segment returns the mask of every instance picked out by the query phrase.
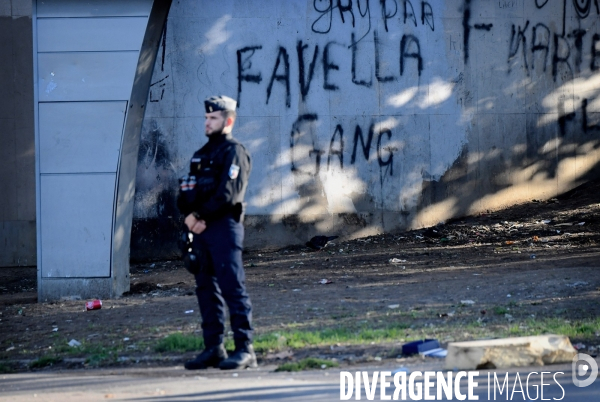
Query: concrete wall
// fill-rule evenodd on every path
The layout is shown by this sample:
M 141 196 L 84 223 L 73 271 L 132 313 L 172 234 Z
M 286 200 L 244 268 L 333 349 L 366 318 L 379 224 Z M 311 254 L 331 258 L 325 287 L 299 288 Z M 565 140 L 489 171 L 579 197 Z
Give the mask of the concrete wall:
M 599 174 L 600 11 L 594 1 L 455 0 L 405 1 L 271 0 L 253 1 L 223 0 L 217 8 L 212 1 L 181 0 L 172 7 L 155 71 L 142 135 L 136 189 L 132 258 L 157 257 L 172 252 L 172 229 L 178 217 L 174 202 L 178 177 L 186 172 L 189 155 L 204 143 L 202 100 L 211 94 L 226 94 L 239 100 L 238 120 L 233 133 L 248 146 L 255 160 L 248 194 L 247 245 L 251 247 L 301 243 L 317 232 L 351 236 L 428 226 L 450 218 L 495 209 L 527 200 L 549 198 Z
M 35 167 L 33 101 L 32 34 L 32 0 L 0 0 L 0 75 L 2 82 L 0 88 L 0 266 L 30 266 L 36 264 L 36 242 Z

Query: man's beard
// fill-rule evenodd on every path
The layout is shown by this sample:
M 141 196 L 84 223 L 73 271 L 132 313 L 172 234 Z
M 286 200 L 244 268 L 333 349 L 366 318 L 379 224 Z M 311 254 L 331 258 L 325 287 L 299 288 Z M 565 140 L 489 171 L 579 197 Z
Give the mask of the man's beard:
M 217 129 L 209 133 L 207 131 L 205 134 L 207 137 L 216 136 L 214 137 L 219 136 L 223 134 L 223 129 L 225 128 L 225 124 L 223 124 L 223 126 L 219 129 Z

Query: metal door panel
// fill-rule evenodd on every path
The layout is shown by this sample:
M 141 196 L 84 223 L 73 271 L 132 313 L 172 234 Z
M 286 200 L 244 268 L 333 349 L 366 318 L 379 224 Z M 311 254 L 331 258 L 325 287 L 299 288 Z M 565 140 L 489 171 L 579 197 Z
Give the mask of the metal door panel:
M 40 179 L 41 201 L 41 256 L 42 278 L 97 277 L 110 277 L 111 238 L 114 192 L 116 174 L 78 174 L 76 175 L 42 175 Z
M 127 102 L 119 101 L 115 102 L 72 102 L 40 103 L 39 108 L 40 136 L 40 173 L 65 173 L 116 172 L 117 168 Z

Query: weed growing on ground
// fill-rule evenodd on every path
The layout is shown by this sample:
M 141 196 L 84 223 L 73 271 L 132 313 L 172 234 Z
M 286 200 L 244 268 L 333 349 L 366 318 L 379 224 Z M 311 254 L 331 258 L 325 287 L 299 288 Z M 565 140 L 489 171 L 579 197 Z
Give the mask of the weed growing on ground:
M 509 310 L 505 307 L 501 306 L 495 306 L 493 309 L 494 313 L 497 315 L 503 315 L 507 314 Z
M 334 367 L 339 367 L 338 363 L 331 361 L 322 359 L 314 358 L 307 358 L 296 362 L 285 363 L 279 366 L 275 371 L 278 372 L 286 371 L 287 372 L 295 372 L 305 370 L 320 369 L 324 369 Z
M 178 332 L 169 335 L 158 341 L 157 345 L 154 348 L 156 352 L 182 352 L 199 351 L 204 349 L 204 342 L 202 337 L 192 335 L 188 335 Z
M 62 358 L 61 357 L 51 356 L 43 356 L 38 359 L 34 361 L 30 364 L 30 368 L 33 369 L 38 369 L 53 365 L 61 362 Z
M 2 363 L 0 363 L 0 374 L 6 374 L 14 372 L 14 371 L 9 365 Z

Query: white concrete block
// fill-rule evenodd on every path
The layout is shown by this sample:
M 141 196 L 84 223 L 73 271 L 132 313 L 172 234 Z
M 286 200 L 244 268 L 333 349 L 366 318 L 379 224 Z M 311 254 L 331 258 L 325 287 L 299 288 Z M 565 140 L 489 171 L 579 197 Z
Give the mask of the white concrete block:
M 450 343 L 448 347 L 448 353 L 445 360 L 445 368 L 462 370 L 504 368 L 531 366 L 543 366 L 548 364 L 569 363 L 577 352 L 572 346 L 568 337 L 560 335 L 543 335 L 537 336 Z

